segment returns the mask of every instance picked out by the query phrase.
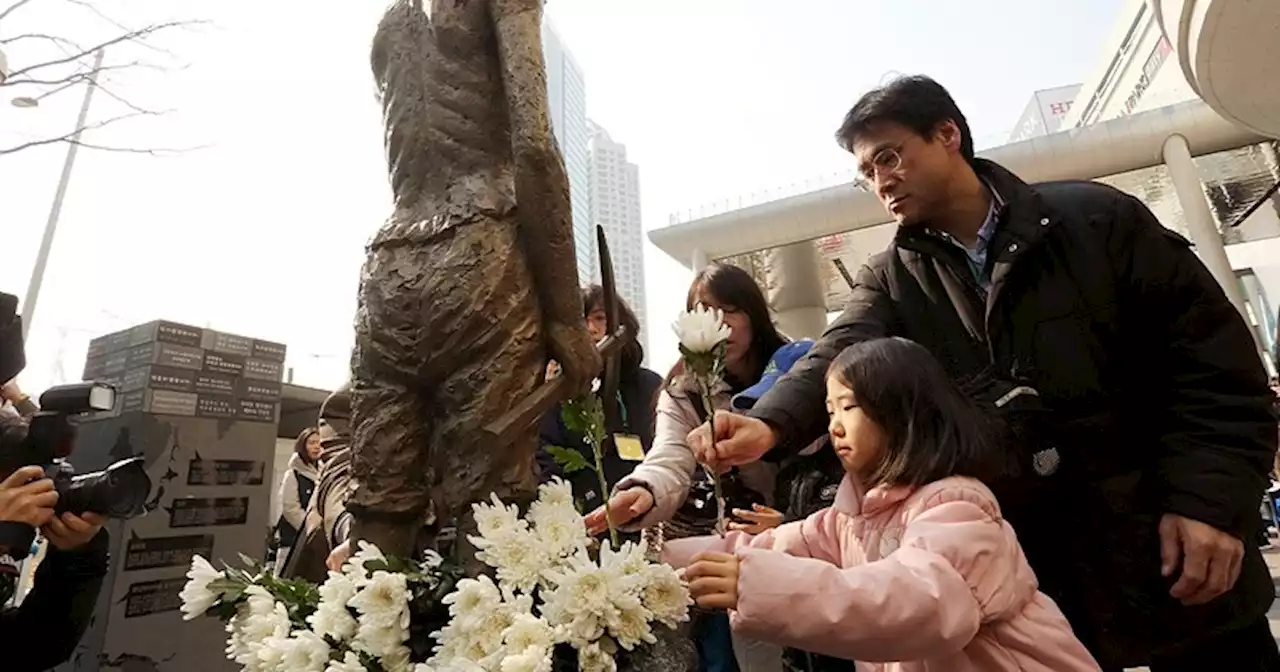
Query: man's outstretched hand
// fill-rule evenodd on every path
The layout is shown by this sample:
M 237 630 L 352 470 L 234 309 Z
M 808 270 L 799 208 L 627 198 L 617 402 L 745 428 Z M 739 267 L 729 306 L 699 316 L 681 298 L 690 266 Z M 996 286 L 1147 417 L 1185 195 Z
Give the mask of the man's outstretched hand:
M 1230 590 L 1235 584 L 1240 574 L 1243 556 L 1243 542 L 1238 538 L 1202 522 L 1167 513 L 1160 519 L 1159 532 L 1161 541 L 1162 575 L 1168 577 L 1177 574 L 1178 578 L 1169 594 L 1187 606 L 1204 604 Z
M 709 423 L 705 423 L 687 434 L 687 444 L 699 462 L 719 471 L 757 461 L 777 443 L 776 433 L 767 423 L 756 418 L 718 410 L 714 417 L 716 436 L 716 446 L 712 447 Z

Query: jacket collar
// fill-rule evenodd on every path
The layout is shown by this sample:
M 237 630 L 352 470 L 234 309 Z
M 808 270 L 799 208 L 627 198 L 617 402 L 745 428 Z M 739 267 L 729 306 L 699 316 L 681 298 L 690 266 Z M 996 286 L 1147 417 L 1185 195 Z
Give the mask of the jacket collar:
M 838 489 L 833 506 L 839 512 L 854 516 L 870 516 L 889 508 L 908 498 L 913 491 L 911 487 L 879 485 L 868 490 L 856 479 L 850 475 L 846 475 Z
M 986 159 L 976 158 L 973 163 L 974 170 L 993 192 L 995 214 L 998 224 L 995 239 L 991 242 L 993 252 L 1007 252 L 1012 244 L 1015 252 L 1036 242 L 1043 236 L 1047 218 L 1042 201 L 1033 187 L 999 164 Z M 900 227 L 895 237 L 895 242 L 914 248 L 913 243 L 944 240 L 941 233 L 929 227 L 927 223 L 922 226 Z

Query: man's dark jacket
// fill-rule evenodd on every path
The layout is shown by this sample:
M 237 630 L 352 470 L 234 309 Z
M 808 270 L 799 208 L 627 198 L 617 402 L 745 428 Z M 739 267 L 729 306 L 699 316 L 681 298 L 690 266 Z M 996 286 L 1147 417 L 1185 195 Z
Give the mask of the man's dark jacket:
M 1149 653 L 1257 620 L 1273 601 L 1273 587 L 1258 548 L 1251 541 L 1267 472 L 1277 448 L 1277 427 L 1265 373 L 1248 327 L 1183 237 L 1164 228 L 1140 201 L 1108 186 L 1090 182 L 1059 182 L 1029 186 L 995 163 L 977 159 L 974 167 L 1003 200 L 988 260 L 992 283 L 985 299 L 962 250 L 925 226 L 901 228 L 892 244 L 860 270 L 849 306 L 811 351 L 750 412 L 779 431 L 779 452 L 805 445 L 825 431 L 824 375 L 830 361 L 846 346 L 875 337 L 902 336 L 924 344 L 959 381 L 985 376 L 1037 389 L 1046 412 L 1024 436 L 1037 436 L 1032 445 L 1012 445 L 1025 475 L 993 485 L 1044 589 L 1065 610 L 1077 634 L 1106 665 L 1143 665 Z M 1167 512 L 1210 524 L 1246 540 L 1243 570 L 1234 590 L 1204 606 L 1184 607 L 1167 595 L 1175 577 L 1161 578 L 1158 521 Z M 1060 463 L 1053 474 L 1039 477 L 1031 467 L 1031 453 L 1056 448 Z
M 3 662 L 0 667 L 7 672 L 37 672 L 53 668 L 71 657 L 90 623 L 107 572 L 110 537 L 104 529 L 83 547 L 68 551 L 51 548 L 37 569 L 33 587 L 20 607 L 0 612 L 0 649 L 3 653 Z

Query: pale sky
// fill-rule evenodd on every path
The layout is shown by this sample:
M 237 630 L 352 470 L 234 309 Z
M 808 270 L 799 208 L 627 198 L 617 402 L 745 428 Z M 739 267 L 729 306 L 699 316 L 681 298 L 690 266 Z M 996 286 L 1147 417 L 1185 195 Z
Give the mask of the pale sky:
M 159 317 L 287 343 L 298 384 L 332 388 L 346 377 L 355 293 L 365 240 L 390 211 L 378 116 L 366 50 L 384 3 L 223 0 L 219 2 L 100 0 L 101 9 L 134 25 L 172 17 L 208 19 L 212 24 L 162 39 L 173 57 L 125 48 L 109 53 L 108 63 L 143 59 L 171 67 L 167 72 L 135 71 L 116 76 L 115 93 L 170 114 L 129 120 L 86 135 L 85 141 L 131 147 L 200 149 L 167 158 L 83 150 L 77 159 L 36 313 L 23 385 L 34 392 L 59 378 L 78 380 L 89 337 Z M 585 72 L 589 116 L 628 148 L 629 159 L 640 166 L 645 229 L 665 226 L 671 212 L 849 169 L 850 161 L 831 139 L 841 117 L 857 96 L 893 72 L 930 74 L 949 88 L 967 114 L 979 148 L 1002 143 L 1035 90 L 1078 82 L 1090 72 L 1120 8 L 1121 0 L 897 0 L 891 3 L 850 0 L 549 0 L 547 12 Z M 0 291 L 24 294 L 66 149 L 61 144 L 0 156 Z M 649 244 L 646 253 L 651 365 L 662 372 L 678 357 L 668 324 L 681 307 L 691 273 Z M 49 97 L 36 109 L 14 109 L 6 99 L 37 92 L 0 88 L 0 147 L 71 130 L 83 92 L 78 86 Z M 91 42 L 108 29 L 58 0 L 34 0 L 0 25 L 0 39 L 25 32 L 52 33 Z M 90 120 L 121 114 L 121 104 L 98 94 Z M 7 49 L 11 70 L 46 55 L 16 46 Z

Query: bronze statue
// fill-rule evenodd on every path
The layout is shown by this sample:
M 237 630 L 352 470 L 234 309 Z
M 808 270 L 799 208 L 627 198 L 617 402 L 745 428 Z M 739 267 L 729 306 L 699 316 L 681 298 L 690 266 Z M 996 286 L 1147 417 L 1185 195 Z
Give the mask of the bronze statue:
M 585 328 L 578 291 L 567 176 L 550 128 L 541 40 L 542 0 L 431 0 L 429 11 L 417 0 L 397 0 L 386 12 L 373 41 L 371 63 L 383 103 L 394 212 L 369 243 L 360 285 L 353 362 L 352 491 L 346 507 L 354 517 L 352 537 L 376 543 L 388 554 L 407 555 L 414 549 L 416 532 L 434 520 L 444 524 L 469 515 L 469 504 L 493 494 L 516 501 L 532 498 L 536 490 L 534 453 L 539 439 L 532 427 L 507 446 L 484 440 L 484 426 L 536 391 L 550 357 L 560 363 L 568 394 L 584 394 L 601 366 L 599 355 Z

